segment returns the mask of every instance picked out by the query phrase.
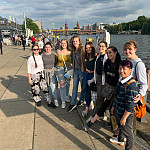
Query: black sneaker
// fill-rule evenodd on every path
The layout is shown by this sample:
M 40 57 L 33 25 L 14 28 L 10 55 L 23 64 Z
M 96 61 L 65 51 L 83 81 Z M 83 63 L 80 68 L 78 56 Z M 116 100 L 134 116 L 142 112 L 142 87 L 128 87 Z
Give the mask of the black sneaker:
M 90 120 L 87 124 L 88 127 L 90 128 L 93 124 Z
M 52 108 L 56 108 L 56 105 L 51 102 L 52 103 L 47 103 L 47 106 Z
M 39 107 L 41 106 L 41 101 L 37 101 L 39 102 L 36 102 L 36 106 Z
M 90 121 L 83 127 L 86 132 L 88 131 L 88 129 L 94 124 Z
M 66 110 L 69 112 L 73 111 L 77 106 L 78 105 L 70 105 L 68 109 Z
M 81 106 L 85 103 L 83 101 L 79 101 L 77 104 L 77 106 Z

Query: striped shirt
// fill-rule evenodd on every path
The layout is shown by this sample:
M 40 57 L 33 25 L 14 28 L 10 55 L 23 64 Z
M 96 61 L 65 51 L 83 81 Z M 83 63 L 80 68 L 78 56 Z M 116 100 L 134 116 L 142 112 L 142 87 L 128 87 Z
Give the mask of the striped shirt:
M 121 119 L 125 111 L 125 110 L 129 112 L 131 112 L 130 116 L 131 115 L 134 115 L 134 109 L 133 109 L 136 105 L 137 104 L 133 102 L 133 98 L 138 94 L 138 87 L 136 82 L 133 82 L 127 86 L 126 86 L 127 82 L 128 82 L 133 79 L 132 76 L 128 76 L 128 77 L 120 81 L 118 84 L 119 91 L 117 95 L 114 99 L 113 108 L 114 106 L 115 111 L 115 115 Z M 125 89 L 126 87 L 126 92 L 125 93 Z

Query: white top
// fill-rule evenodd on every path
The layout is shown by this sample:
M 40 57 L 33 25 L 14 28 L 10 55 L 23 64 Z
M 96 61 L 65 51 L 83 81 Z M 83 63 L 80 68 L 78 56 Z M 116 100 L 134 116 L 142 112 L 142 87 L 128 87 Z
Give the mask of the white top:
M 35 68 L 35 62 L 33 56 L 31 56 L 28 58 L 27 65 L 27 69 L 28 73 L 35 74 L 39 72 L 43 71 L 44 67 L 43 68 L 43 63 L 42 56 L 40 55 L 36 56 L 34 56 L 37 64 L 37 68 Z
M 147 95 L 146 94 L 146 92 L 148 88 L 147 77 L 146 73 L 146 69 L 145 65 L 140 58 L 135 59 L 129 60 L 132 62 L 133 66 L 131 74 L 132 74 L 134 79 L 137 79 L 137 82 L 139 86 L 139 93 L 143 96 Z M 136 64 L 138 61 L 139 63 L 138 62 L 137 67 Z M 135 68 L 136 70 L 136 76 L 135 73 Z M 136 68 L 134 67 L 136 66 Z
M 43 49 L 44 45 L 43 41 L 39 41 L 38 43 L 39 49 Z
M 94 72 L 94 80 L 96 84 L 96 63 L 99 57 L 100 57 L 100 52 L 99 55 L 97 55 L 95 63 Z M 105 74 L 106 73 L 102 72 L 102 85 L 106 84 L 105 83 Z M 107 58 L 107 54 L 105 54 L 104 56 L 103 63 L 103 67 L 105 63 L 108 57 Z

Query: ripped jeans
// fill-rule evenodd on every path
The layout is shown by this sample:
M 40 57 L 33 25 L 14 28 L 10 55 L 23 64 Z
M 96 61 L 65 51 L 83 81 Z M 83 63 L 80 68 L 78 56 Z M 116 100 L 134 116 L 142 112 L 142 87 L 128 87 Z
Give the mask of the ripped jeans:
M 62 102 L 65 102 L 66 101 L 66 97 L 69 96 L 70 81 L 70 78 L 68 79 L 64 77 L 65 72 L 65 68 L 63 67 L 57 66 L 57 75 L 60 87 L 60 97 Z M 72 69 L 71 65 L 70 67 L 69 65 L 67 68 L 68 71 Z

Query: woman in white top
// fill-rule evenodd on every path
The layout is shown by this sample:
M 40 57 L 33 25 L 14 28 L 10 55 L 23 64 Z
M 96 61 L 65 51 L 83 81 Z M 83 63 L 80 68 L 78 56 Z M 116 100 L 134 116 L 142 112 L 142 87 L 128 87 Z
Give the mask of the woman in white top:
M 54 105 L 50 100 L 47 86 L 46 82 L 44 78 L 43 69 L 44 69 L 43 66 L 43 62 L 42 58 L 39 54 L 39 48 L 37 44 L 34 44 L 32 47 L 32 56 L 30 56 L 27 62 L 27 66 L 28 74 L 29 83 L 31 86 L 31 91 L 33 95 L 33 99 L 35 100 L 36 104 L 38 107 L 41 106 L 41 99 L 39 95 L 41 89 L 44 94 L 45 98 L 49 105 L 47 106 L 52 107 L 50 106 Z

